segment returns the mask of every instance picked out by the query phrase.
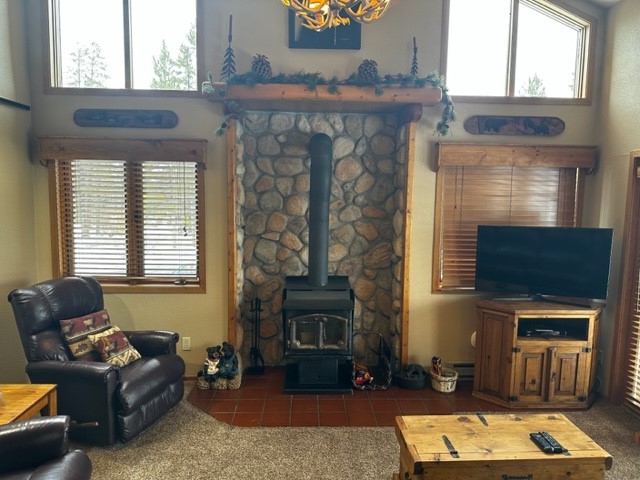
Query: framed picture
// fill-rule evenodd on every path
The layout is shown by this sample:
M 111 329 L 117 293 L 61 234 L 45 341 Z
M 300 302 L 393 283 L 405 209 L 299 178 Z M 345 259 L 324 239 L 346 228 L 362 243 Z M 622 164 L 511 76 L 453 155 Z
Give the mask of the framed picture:
M 319 49 L 346 49 L 359 50 L 361 47 L 361 24 L 354 21 L 347 25 L 327 29 L 321 32 L 315 31 L 302 26 L 302 20 L 296 16 L 294 10 L 289 10 L 288 25 L 288 44 L 289 48 Z

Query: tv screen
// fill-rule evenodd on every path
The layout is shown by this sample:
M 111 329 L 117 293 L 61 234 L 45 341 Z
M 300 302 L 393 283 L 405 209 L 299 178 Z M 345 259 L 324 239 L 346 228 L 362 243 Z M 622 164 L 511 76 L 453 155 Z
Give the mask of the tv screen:
M 613 230 L 605 228 L 509 226 L 478 225 L 477 242 L 475 285 L 477 291 L 534 296 L 544 296 L 573 297 L 605 300 L 607 296 Z

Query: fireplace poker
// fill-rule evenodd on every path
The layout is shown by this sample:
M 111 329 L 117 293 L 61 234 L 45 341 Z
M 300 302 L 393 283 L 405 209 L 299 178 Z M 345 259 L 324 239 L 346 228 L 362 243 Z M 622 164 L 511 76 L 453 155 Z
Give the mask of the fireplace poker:
M 253 329 L 252 346 L 250 350 L 251 366 L 248 370 L 249 373 L 258 374 L 264 374 L 264 361 L 259 348 L 259 331 L 260 327 L 261 299 L 257 297 L 251 301 L 251 308 Z

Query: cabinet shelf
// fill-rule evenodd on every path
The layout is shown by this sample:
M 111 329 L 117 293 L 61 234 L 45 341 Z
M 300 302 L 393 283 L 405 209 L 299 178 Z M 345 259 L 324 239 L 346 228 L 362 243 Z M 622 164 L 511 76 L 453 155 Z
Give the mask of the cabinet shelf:
M 580 344 L 580 345 L 584 344 L 588 341 L 582 338 L 567 336 L 558 337 L 526 336 L 518 336 L 517 341 L 518 345 L 537 342 L 544 342 L 548 344 L 548 342 L 552 342 L 555 344 L 572 344 L 570 345 Z

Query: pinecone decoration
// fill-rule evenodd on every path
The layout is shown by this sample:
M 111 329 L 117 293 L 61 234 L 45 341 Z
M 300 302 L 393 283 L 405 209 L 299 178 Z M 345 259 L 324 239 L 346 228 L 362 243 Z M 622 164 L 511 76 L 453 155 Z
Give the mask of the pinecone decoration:
M 370 59 L 365 59 L 359 66 L 357 72 L 357 79 L 364 82 L 375 83 L 379 80 L 377 62 Z
M 256 75 L 257 79 L 263 81 L 267 81 L 271 79 L 273 74 L 271 65 L 268 59 L 265 55 L 260 54 L 256 54 L 253 58 L 252 62 L 251 67 L 252 72 Z

